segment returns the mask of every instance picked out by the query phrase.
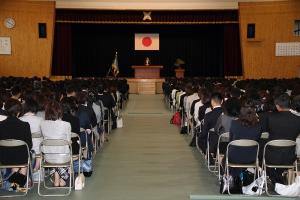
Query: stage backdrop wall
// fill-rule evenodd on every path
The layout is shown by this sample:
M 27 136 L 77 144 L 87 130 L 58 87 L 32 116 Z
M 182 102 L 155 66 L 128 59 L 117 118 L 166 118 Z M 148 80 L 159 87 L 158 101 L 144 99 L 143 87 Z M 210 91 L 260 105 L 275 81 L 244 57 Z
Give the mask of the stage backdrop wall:
M 216 76 L 221 77 L 225 75 L 242 75 L 239 36 L 239 28 L 238 24 L 180 25 L 141 25 L 119 24 L 108 25 L 102 24 L 80 24 L 56 23 L 55 41 L 54 48 L 54 56 L 52 74 L 57 75 L 89 76 L 105 76 L 112 62 L 115 52 L 118 51 L 119 60 L 120 76 L 127 77 L 133 77 L 132 65 L 143 65 L 145 57 L 149 57 L 152 65 L 163 65 L 164 67 L 160 74 L 164 77 L 174 76 L 174 62 L 176 58 L 182 58 L 185 62 L 186 76 Z M 159 33 L 160 37 L 160 51 L 134 51 L 134 33 Z M 232 39 L 229 43 L 227 38 Z

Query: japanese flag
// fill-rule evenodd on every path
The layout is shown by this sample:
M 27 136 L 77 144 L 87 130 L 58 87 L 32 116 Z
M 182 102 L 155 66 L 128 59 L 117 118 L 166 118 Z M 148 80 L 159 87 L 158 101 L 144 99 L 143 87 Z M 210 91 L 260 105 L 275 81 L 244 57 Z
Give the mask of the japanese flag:
M 136 33 L 135 36 L 135 50 L 159 50 L 159 34 L 155 34 L 141 33 Z

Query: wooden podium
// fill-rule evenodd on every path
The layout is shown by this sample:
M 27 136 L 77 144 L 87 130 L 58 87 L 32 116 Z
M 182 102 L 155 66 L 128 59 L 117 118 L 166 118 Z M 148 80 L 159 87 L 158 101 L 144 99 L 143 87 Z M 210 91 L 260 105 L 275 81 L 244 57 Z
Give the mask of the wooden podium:
M 143 94 L 154 94 L 161 93 L 162 84 L 164 80 L 160 78 L 160 70 L 164 67 L 162 66 L 156 66 L 150 65 L 152 66 L 131 66 L 134 70 L 134 79 L 128 79 L 128 83 L 130 87 L 129 90 L 130 93 Z
M 156 66 L 152 65 L 154 66 L 132 66 L 135 72 L 135 78 L 150 79 L 159 79 L 160 77 L 160 69 L 164 68 L 162 67 L 164 66 Z

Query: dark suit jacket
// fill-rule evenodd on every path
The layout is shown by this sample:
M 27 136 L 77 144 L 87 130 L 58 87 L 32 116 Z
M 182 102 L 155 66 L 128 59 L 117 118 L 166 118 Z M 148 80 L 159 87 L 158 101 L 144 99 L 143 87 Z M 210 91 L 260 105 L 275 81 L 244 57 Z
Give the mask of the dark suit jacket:
M 64 114 L 62 120 L 70 123 L 71 125 L 71 132 L 78 134 L 80 137 L 80 122 L 79 118 L 70 114 Z M 79 147 L 78 143 L 77 138 L 72 138 L 72 150 L 73 154 L 78 154 L 79 152 Z
M 198 118 L 200 122 L 204 119 L 206 109 L 210 107 L 212 105 L 209 103 L 207 103 L 205 104 L 199 108 L 198 113 Z
M 77 113 L 77 117 L 79 118 L 80 123 L 80 127 L 86 129 L 90 129 L 91 127 L 95 127 L 97 125 L 97 121 L 96 116 L 93 110 L 89 106 L 79 105 Z
M 288 111 L 283 111 L 285 112 L 279 112 L 273 113 L 268 116 L 268 131 L 270 135 L 269 136 L 269 140 L 284 139 L 294 140 L 294 142 L 300 133 L 300 117 L 295 115 Z
M 116 104 L 116 103 L 112 95 L 106 92 L 102 93 L 104 94 L 98 94 L 97 96 L 97 100 L 101 100 L 104 106 L 105 107 L 111 110 Z
M 80 122 L 79 118 L 70 114 L 64 114 L 62 120 L 70 123 L 71 127 L 71 132 L 75 133 L 80 134 Z
M 206 150 L 207 145 L 207 141 L 209 130 L 215 127 L 217 120 L 222 113 L 222 108 L 220 107 L 216 107 L 218 108 L 215 108 L 210 112 L 206 114 L 205 114 L 204 118 L 204 122 L 202 126 L 200 135 L 199 136 L 199 145 L 202 151 L 205 152 Z
M 229 134 L 230 138 L 230 141 L 242 139 L 245 139 L 254 140 L 258 142 L 260 139 L 262 131 L 262 127 L 260 123 L 257 123 L 256 125 L 249 127 L 245 126 L 238 120 L 233 120 L 231 126 Z M 238 146 L 233 148 L 229 149 L 229 159 L 231 162 L 244 163 L 250 163 L 255 161 L 257 148 L 249 147 L 245 148 L 244 146 L 241 150 Z
M 26 122 L 24 122 L 15 117 L 8 117 L 8 118 L 0 122 L 0 140 L 10 139 L 14 139 L 21 140 L 27 143 L 30 151 L 32 147 L 32 138 L 30 129 L 30 125 Z M 28 157 L 26 149 L 24 146 L 20 146 L 22 147 L 14 148 L 0 148 L 0 162 L 4 164 L 25 164 L 27 161 Z
M 300 117 L 295 115 L 288 111 L 283 111 L 285 112 L 279 112 L 273 113 L 268 116 L 268 126 L 267 124 L 269 135 L 269 140 L 284 139 L 286 139 L 296 141 L 296 139 L 300 133 Z M 289 164 L 295 161 L 296 157 L 295 152 L 295 148 L 286 148 L 282 147 L 280 148 L 269 148 L 269 151 L 266 152 L 266 157 L 267 163 L 278 164 Z

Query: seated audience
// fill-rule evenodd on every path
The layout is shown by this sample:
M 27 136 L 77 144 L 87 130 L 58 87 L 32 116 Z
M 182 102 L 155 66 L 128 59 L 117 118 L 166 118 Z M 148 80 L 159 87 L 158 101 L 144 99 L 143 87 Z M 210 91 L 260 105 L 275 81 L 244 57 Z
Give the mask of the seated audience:
M 254 103 L 250 100 L 246 100 L 242 105 L 239 116 L 237 120 L 233 120 L 231 126 L 229 133 L 229 140 L 230 142 L 235 140 L 244 139 L 259 141 L 262 133 L 262 128 L 255 110 Z M 255 162 L 256 157 L 256 153 L 258 149 L 253 147 L 242 147 L 242 149 L 239 147 L 231 147 L 228 151 L 229 158 L 228 159 L 230 163 L 246 164 Z M 241 169 L 232 168 L 234 169 L 230 169 L 230 174 L 235 177 L 239 176 Z
M 274 102 L 278 111 L 271 114 L 268 118 L 268 123 L 269 141 L 273 140 L 284 139 L 296 141 L 296 139 L 299 135 L 300 131 L 300 116 L 293 114 L 290 110 L 290 98 L 288 94 L 285 93 L 274 99 Z M 269 151 L 266 152 L 266 162 L 274 164 L 289 164 L 293 163 L 296 159 L 295 148 L 287 148 L 281 147 L 283 148 L 269 148 Z M 278 182 L 283 184 L 283 179 L 282 174 L 285 169 L 269 169 L 268 173 L 272 182 L 274 183 Z
M 25 122 L 28 122 L 30 126 L 30 130 L 32 134 L 39 134 L 42 136 L 39 138 L 32 138 L 33 145 L 32 148 L 36 154 L 40 154 L 40 143 L 41 143 L 43 139 L 41 131 L 41 123 L 43 120 L 43 118 L 39 117 L 36 115 L 38 107 L 38 105 L 36 101 L 32 99 L 27 99 L 24 105 L 23 111 L 24 113 L 24 115 L 19 119 Z M 37 160 L 35 165 L 34 168 L 36 171 L 39 167 L 39 160 Z
M 213 93 L 211 96 L 211 101 L 212 111 L 206 114 L 205 114 L 204 118 L 203 123 L 201 126 L 201 132 L 199 133 L 198 142 L 199 146 L 203 153 L 206 153 L 207 144 L 207 140 L 209 132 L 210 131 L 215 131 L 213 130 L 216 124 L 218 118 L 221 114 L 222 113 L 222 109 L 221 105 L 223 101 L 222 97 L 220 93 Z
M 30 125 L 26 122 L 21 121 L 21 120 L 17 118 L 21 115 L 22 109 L 21 103 L 17 100 L 10 98 L 5 103 L 5 109 L 7 116 L 0 115 L 0 140 L 13 139 L 17 140 L 21 140 L 27 143 L 29 150 L 32 148 L 32 139 L 30 129 Z M 5 165 L 8 164 L 14 165 L 23 164 L 27 163 L 28 157 L 27 151 L 26 151 L 24 146 L 14 148 L 8 148 L 0 147 L 0 162 Z M 26 168 L 13 168 L 12 171 L 17 172 L 21 174 L 26 175 Z
M 46 105 L 45 112 L 45 120 L 41 124 L 41 128 L 44 139 L 63 139 L 61 140 L 71 141 L 71 126 L 69 122 L 62 121 L 63 114 L 63 110 L 58 102 L 52 100 Z M 68 161 L 68 158 L 64 155 L 60 155 L 56 153 L 68 153 L 67 146 L 60 149 L 56 147 L 49 147 L 45 149 L 46 153 L 54 153 L 52 154 L 46 154 L 45 157 L 46 161 L 50 163 L 64 163 Z M 54 177 L 53 183 L 55 187 L 64 186 L 68 183 L 70 176 L 68 172 L 65 168 L 56 168 L 51 170 L 50 174 Z

